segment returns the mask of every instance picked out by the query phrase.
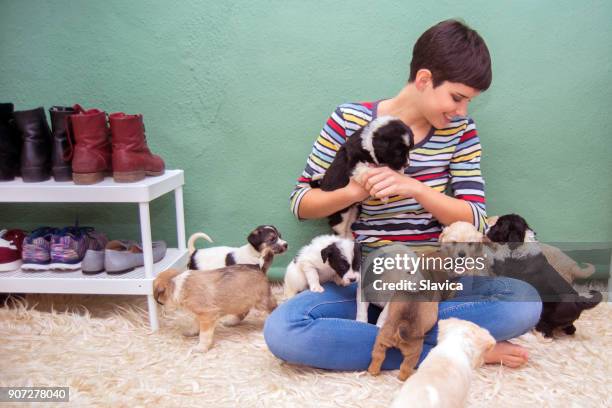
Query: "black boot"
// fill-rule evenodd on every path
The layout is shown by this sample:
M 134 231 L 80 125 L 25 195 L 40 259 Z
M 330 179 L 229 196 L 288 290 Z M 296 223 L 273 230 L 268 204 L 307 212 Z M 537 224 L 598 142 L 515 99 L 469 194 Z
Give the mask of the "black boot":
M 14 179 L 14 177 L 19 175 L 20 165 L 21 140 L 14 123 L 13 112 L 14 107 L 12 103 L 0 103 L 0 181 L 9 181 Z
M 43 106 L 35 109 L 26 111 L 14 111 L 15 121 L 23 142 L 21 154 L 21 174 L 24 182 L 38 182 L 50 179 L 52 142 L 51 133 L 46 118 Z
M 51 119 L 53 140 L 52 155 L 52 173 L 55 181 L 72 181 L 72 175 L 71 161 L 68 156 L 72 145 L 71 140 L 69 140 L 71 132 L 68 130 L 69 122 L 68 117 L 77 112 L 72 107 L 54 106 L 49 109 Z

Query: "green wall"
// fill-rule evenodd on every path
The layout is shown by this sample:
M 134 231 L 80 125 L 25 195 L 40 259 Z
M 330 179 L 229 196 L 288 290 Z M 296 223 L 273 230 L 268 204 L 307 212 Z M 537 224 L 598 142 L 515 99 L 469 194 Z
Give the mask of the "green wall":
M 338 103 L 391 97 L 405 84 L 413 43 L 425 29 L 445 18 L 462 18 L 484 36 L 493 57 L 493 87 L 472 104 L 470 113 L 476 121 L 484 148 L 483 165 L 490 214 L 517 212 L 526 217 L 543 241 L 612 241 L 612 142 L 608 122 L 612 99 L 612 3 L 608 1 L 447 1 L 427 2 L 391 1 L 158 1 L 5 1 L 0 1 L 0 100 L 14 102 L 18 109 L 76 103 L 105 110 L 144 114 L 150 148 L 164 157 L 168 167 L 186 170 L 185 198 L 187 233 L 203 229 L 219 243 L 240 245 L 250 228 L 267 222 L 277 225 L 291 244 L 291 251 L 277 262 L 277 267 L 287 263 L 296 250 L 316 234 L 326 230 L 324 221 L 297 222 L 288 211 L 288 196 L 323 122 Z M 78 216 L 82 224 L 93 224 L 115 237 L 137 238 L 137 207 L 128 205 L 0 205 L 0 226 L 33 228 L 42 224 L 67 225 Z M 175 244 L 173 200 L 168 196 L 153 203 L 153 237 Z

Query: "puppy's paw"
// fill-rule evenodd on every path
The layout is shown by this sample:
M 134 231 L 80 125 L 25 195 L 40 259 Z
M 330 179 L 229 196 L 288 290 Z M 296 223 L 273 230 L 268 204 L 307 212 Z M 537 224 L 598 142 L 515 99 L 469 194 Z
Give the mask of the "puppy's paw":
M 370 375 L 377 376 L 380 374 L 380 369 L 372 366 L 371 364 L 369 368 L 368 367 L 368 372 Z
M 185 329 L 182 333 L 183 336 L 188 337 L 194 337 L 199 335 L 199 328 L 197 329 L 187 328 L 189 329 Z
M 414 370 L 400 370 L 399 374 L 398 375 L 398 379 L 402 381 L 405 381 L 412 375 L 413 371 Z
M 204 354 L 208 352 L 212 346 L 212 344 L 205 344 L 199 343 L 199 344 L 195 346 L 192 348 L 192 352 L 195 353 Z
M 318 292 L 319 293 L 324 292 L 324 288 L 319 284 L 311 286 L 310 290 L 314 292 Z

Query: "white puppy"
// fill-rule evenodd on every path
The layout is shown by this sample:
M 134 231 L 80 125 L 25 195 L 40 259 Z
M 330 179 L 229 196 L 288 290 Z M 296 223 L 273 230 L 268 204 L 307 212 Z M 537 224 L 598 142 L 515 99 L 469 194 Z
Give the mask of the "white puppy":
M 291 297 L 302 291 L 309 289 L 314 292 L 322 292 L 325 290 L 320 284 L 332 281 L 341 286 L 346 286 L 359 280 L 361 255 L 359 244 L 352 240 L 334 235 L 321 235 L 313 239 L 310 244 L 303 247 L 287 268 L 284 280 L 285 296 Z
M 192 270 L 209 270 L 216 269 L 236 264 L 242 264 L 259 265 L 261 268 L 261 250 L 265 247 L 272 248 L 274 255 L 281 254 L 286 251 L 288 247 L 287 242 L 282 239 L 279 231 L 273 225 L 264 225 L 256 227 L 248 236 L 247 239 L 248 243 L 240 247 L 219 246 L 215 247 L 200 249 L 196 249 L 195 243 L 200 237 L 212 243 L 213 242 L 209 236 L 202 232 L 195 233 L 189 238 L 188 245 L 190 260 L 188 267 Z
M 437 346 L 433 348 L 415 373 L 404 384 L 392 403 L 390 408 L 402 408 L 406 407 L 415 408 L 455 408 L 464 407 L 474 369 L 483 364 L 484 360 L 484 354 L 496 344 L 495 340 L 486 329 L 480 327 L 474 323 L 454 318 L 438 321 L 439 332 Z

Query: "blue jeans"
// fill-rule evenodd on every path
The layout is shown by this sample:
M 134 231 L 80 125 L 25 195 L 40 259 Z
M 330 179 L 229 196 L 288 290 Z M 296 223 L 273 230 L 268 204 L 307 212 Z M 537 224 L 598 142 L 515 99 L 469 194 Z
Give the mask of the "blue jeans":
M 371 360 L 371 353 L 378 331 L 374 323 L 380 308 L 371 305 L 369 309 L 369 323 L 356 322 L 356 294 L 357 284 L 341 288 L 333 283 L 326 283 L 324 293 L 305 291 L 279 306 L 265 321 L 264 338 L 271 352 L 280 359 L 292 363 L 333 370 L 366 370 Z M 532 286 L 520 280 L 498 277 L 462 277 L 459 281 L 463 286 L 463 291 L 457 291 L 454 299 L 439 303 L 439 319 L 453 317 L 471 321 L 487 329 L 497 341 L 510 339 L 525 333 L 537 324 L 542 308 L 537 292 Z M 402 361 L 402 355 L 398 349 L 393 348 L 388 350 L 382 369 L 387 370 L 398 369 Z M 436 344 L 438 328 L 437 323 L 426 335 L 419 364 Z

